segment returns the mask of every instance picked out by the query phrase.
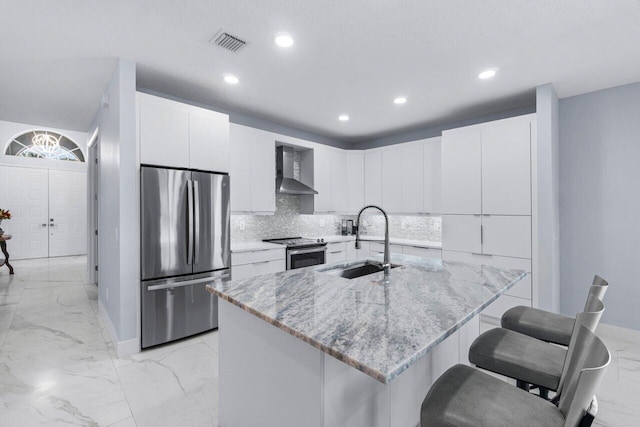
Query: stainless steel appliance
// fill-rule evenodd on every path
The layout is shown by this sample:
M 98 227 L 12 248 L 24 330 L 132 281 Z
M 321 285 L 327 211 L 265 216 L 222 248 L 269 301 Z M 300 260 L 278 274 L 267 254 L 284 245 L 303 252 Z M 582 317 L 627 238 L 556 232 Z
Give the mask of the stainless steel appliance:
M 326 260 L 326 244 L 323 239 L 311 239 L 299 237 L 294 237 L 290 238 L 266 239 L 262 241 L 286 245 L 286 266 L 287 270 L 301 268 L 316 265 L 325 264 Z
M 141 166 L 141 261 L 142 349 L 212 329 L 217 327 L 217 298 L 205 290 L 206 285 L 215 281 L 228 279 L 230 274 L 230 229 L 229 176 L 225 174 L 149 166 Z

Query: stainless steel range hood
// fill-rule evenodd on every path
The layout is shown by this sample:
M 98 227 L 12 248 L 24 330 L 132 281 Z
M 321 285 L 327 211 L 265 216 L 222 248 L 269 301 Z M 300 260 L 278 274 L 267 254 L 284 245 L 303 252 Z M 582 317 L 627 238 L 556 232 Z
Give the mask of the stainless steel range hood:
M 317 191 L 294 178 L 294 147 L 280 146 L 276 148 L 276 192 L 284 194 L 311 195 L 318 194 Z

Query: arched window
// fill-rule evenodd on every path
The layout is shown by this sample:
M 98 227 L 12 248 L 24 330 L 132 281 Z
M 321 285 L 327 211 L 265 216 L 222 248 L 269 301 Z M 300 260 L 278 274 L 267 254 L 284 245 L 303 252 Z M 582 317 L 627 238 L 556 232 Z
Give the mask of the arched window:
M 7 146 L 5 154 L 14 156 L 36 158 L 45 158 L 50 159 L 82 162 L 86 161 L 78 145 L 68 138 L 55 132 L 43 130 L 32 130 L 19 135 L 12 140 Z

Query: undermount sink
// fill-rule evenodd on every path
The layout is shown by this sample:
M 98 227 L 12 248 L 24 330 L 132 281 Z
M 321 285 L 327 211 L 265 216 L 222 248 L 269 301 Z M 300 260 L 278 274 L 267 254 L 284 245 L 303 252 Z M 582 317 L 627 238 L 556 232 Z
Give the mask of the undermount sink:
M 367 261 L 357 263 L 346 266 L 333 268 L 325 270 L 318 270 L 321 272 L 345 278 L 352 279 L 383 271 L 383 267 L 380 263 Z M 392 269 L 401 266 L 397 264 L 391 264 Z

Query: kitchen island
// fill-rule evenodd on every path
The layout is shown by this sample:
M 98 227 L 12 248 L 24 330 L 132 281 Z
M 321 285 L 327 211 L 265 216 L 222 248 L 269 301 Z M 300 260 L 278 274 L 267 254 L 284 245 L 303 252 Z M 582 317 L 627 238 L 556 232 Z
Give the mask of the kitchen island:
M 392 269 L 389 283 L 384 283 L 382 271 L 349 280 L 329 273 L 341 265 L 317 266 L 212 285 L 208 290 L 220 297 L 219 312 L 219 402 L 220 426 L 385 426 L 414 427 L 418 424 L 420 404 L 433 381 L 454 363 L 467 363 L 468 348 L 479 332 L 478 313 L 526 275 L 524 271 L 512 270 L 394 254 L 392 262 L 400 265 Z

